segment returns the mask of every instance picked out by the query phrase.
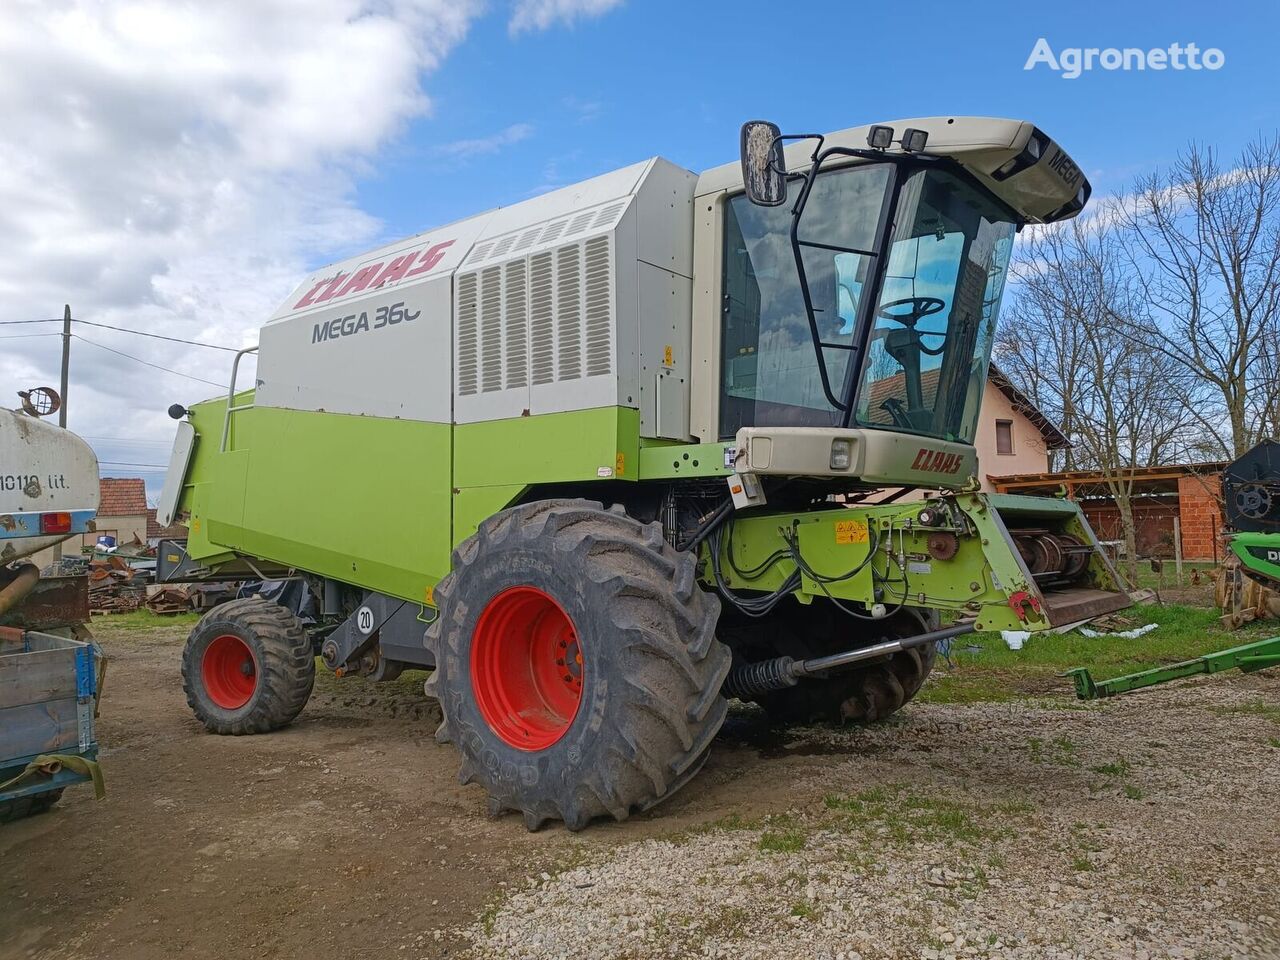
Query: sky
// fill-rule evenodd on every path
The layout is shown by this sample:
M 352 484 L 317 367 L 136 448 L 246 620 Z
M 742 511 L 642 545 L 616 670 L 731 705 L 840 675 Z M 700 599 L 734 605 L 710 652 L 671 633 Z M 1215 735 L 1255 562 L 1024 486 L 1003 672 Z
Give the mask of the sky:
M 789 131 L 823 131 L 917 116 L 970 114 L 1030 119 L 1067 148 L 1101 195 L 1125 192 L 1134 177 L 1169 164 L 1192 139 L 1234 154 L 1250 137 L 1280 128 L 1272 39 L 1280 28 L 1280 6 L 1267 3 L 1093 3 L 999 6 L 935 2 L 779 4 L 642 0 L 227 0 L 218 3 L 126 0 L 0 0 L 0 402 L 16 405 L 16 390 L 58 382 L 58 325 L 12 322 L 60 317 L 67 302 L 79 323 L 72 344 L 69 426 L 97 449 L 104 475 L 145 476 L 152 499 L 159 493 L 173 429 L 165 408 L 215 395 L 228 378 L 232 353 L 87 326 L 91 322 L 234 348 L 254 344 L 260 324 L 311 270 L 349 254 L 656 155 L 696 171 L 736 159 L 739 125 L 748 118 L 770 118 Z M 1222 51 L 1217 70 L 1084 71 L 1076 80 L 1028 59 L 1042 37 L 1058 59 L 1070 48 L 1166 48 L 1175 43 Z

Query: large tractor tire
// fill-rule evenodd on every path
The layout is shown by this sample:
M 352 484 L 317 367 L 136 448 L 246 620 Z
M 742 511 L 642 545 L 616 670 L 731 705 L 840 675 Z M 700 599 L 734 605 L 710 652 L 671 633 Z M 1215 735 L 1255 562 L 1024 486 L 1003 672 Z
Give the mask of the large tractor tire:
M 192 712 L 210 732 L 226 735 L 256 734 L 275 730 L 290 724 L 305 706 L 315 681 L 315 656 L 312 644 L 300 620 L 291 611 L 270 600 L 256 597 L 221 604 L 203 616 L 188 638 L 182 661 L 183 686 Z
M 434 590 L 440 616 L 426 634 L 437 664 L 426 691 L 439 700 L 444 715 L 436 739 L 456 744 L 462 755 L 460 781 L 479 783 L 489 793 L 489 813 L 521 812 L 530 831 L 555 818 L 576 831 L 600 815 L 620 820 L 669 796 L 698 772 L 728 709 L 720 690 L 732 658 L 715 636 L 719 599 L 698 587 L 694 556 L 673 550 L 659 527 L 583 500 L 554 500 L 516 506 L 490 518 L 454 552 L 452 571 Z
M 759 696 L 756 702 L 779 724 L 844 723 L 870 723 L 886 719 L 910 701 L 920 689 L 936 661 L 935 645 L 929 644 L 831 673 L 826 677 L 801 679 L 796 686 Z M 740 615 L 723 617 L 719 635 L 752 660 L 787 655 L 799 660 L 842 652 L 849 649 L 938 629 L 937 615 L 906 610 L 880 621 L 858 620 L 842 612 L 828 601 L 816 600 L 807 606 L 790 600 L 780 604 L 765 617 L 754 621 Z

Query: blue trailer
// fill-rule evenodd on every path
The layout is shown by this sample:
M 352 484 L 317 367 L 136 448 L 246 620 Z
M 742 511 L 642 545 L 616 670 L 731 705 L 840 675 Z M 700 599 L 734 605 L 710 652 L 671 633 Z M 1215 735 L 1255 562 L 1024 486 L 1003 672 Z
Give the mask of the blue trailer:
M 0 823 L 46 810 L 55 804 L 67 786 L 91 781 L 99 798 L 103 792 L 102 778 L 96 762 L 99 749 L 95 729 L 95 716 L 105 661 L 95 643 L 9 627 L 0 627 Z

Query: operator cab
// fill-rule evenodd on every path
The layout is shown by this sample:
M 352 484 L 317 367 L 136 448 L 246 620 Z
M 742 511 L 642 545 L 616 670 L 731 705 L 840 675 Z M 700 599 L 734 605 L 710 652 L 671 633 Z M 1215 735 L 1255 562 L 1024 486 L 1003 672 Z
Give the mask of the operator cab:
M 1091 189 L 1070 157 L 1031 124 L 975 118 L 936 118 L 896 129 L 885 126 L 864 127 L 865 145 L 852 145 L 852 131 L 830 136 L 786 136 L 770 123 L 754 122 L 743 125 L 742 191 L 725 201 L 721 277 L 719 436 L 737 439 L 739 473 L 855 476 L 872 483 L 960 487 L 977 471 L 973 444 L 1015 234 L 1025 223 L 1046 223 L 1075 216 L 1085 205 Z M 786 140 L 814 144 L 806 161 Z

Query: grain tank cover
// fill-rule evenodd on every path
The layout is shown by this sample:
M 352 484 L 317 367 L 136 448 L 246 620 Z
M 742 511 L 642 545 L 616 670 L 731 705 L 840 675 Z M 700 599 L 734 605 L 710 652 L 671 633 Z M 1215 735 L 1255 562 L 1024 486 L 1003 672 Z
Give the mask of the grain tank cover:
M 262 329 L 256 405 L 461 424 L 600 407 L 627 406 L 640 411 L 642 436 L 688 437 L 688 387 L 692 260 L 693 174 L 657 158 L 403 240 L 330 267 L 307 279 Z

